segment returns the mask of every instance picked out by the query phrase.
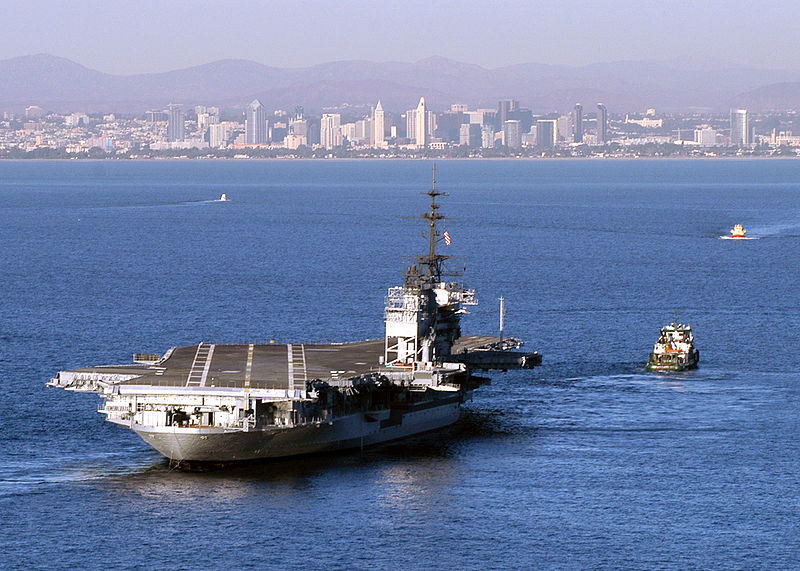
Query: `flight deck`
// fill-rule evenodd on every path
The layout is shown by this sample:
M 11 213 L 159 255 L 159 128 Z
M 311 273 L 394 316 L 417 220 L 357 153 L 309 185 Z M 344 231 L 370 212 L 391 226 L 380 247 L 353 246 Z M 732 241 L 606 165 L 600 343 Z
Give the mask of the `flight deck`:
M 98 373 L 105 375 L 116 374 L 126 378 L 117 384 L 180 387 L 215 387 L 292 390 L 305 388 L 305 381 L 316 379 L 328 380 L 345 379 L 369 373 L 403 369 L 384 366 L 385 339 L 336 344 L 253 344 L 223 345 L 208 343 L 173 348 L 157 361 L 154 354 L 152 362 L 130 365 L 90 367 L 71 371 L 78 374 Z M 458 339 L 453 347 L 453 355 L 461 355 L 483 350 L 500 340 L 496 337 L 478 336 L 466 336 Z

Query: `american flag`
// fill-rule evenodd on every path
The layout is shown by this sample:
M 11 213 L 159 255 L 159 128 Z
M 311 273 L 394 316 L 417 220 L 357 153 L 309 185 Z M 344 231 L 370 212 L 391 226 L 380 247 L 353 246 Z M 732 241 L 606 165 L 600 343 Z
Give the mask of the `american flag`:
M 446 245 L 451 245 L 451 238 L 448 231 L 444 231 L 443 235 L 445 242 Z

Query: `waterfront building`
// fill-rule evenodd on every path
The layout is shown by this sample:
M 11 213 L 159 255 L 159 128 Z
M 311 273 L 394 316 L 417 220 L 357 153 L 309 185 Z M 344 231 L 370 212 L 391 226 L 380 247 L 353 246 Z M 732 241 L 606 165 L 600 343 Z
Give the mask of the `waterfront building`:
M 731 146 L 737 146 L 741 147 L 751 145 L 752 141 L 749 113 L 747 109 L 731 109 L 730 114 L 730 142 Z
M 525 147 L 533 147 L 537 146 L 537 125 L 532 125 L 530 131 L 522 135 L 522 145 Z
M 493 148 L 495 139 L 495 131 L 492 125 L 481 125 L 481 148 Z
M 608 142 L 608 114 L 606 106 L 602 103 L 598 103 L 597 106 L 596 131 L 596 144 L 603 145 Z
M 536 125 L 536 143 L 539 148 L 554 148 L 557 140 L 557 120 L 543 119 L 538 119 Z
M 369 144 L 371 136 L 371 118 L 365 118 L 355 122 L 355 137 L 354 142 L 361 145 Z
M 508 120 L 503 123 L 503 132 L 505 145 L 511 148 L 516 149 L 521 148 L 522 144 L 520 121 L 515 119 Z
M 561 115 L 557 120 L 557 135 L 556 142 L 572 142 L 573 132 L 573 119 L 572 114 Z
M 373 148 L 384 148 L 388 145 L 385 140 L 385 114 L 381 103 L 379 100 L 374 110 L 372 118 L 372 135 L 371 140 Z
M 167 128 L 167 142 L 179 142 L 185 140 L 185 134 L 184 113 L 181 105 L 173 104 L 169 104 L 167 111 L 167 119 L 168 123 Z
M 508 99 L 504 100 L 500 100 L 498 103 L 498 107 L 497 118 L 501 127 L 508 120 L 514 118 L 509 115 L 518 109 L 519 105 L 519 101 Z
M 332 149 L 343 146 L 343 137 L 341 125 L 341 114 L 323 114 L 320 125 L 320 144 L 326 149 Z
M 342 134 L 343 140 L 343 144 L 351 144 L 356 142 L 356 123 L 354 122 L 352 123 L 342 124 L 340 129 Z
M 418 148 L 426 148 L 428 141 L 428 135 L 432 128 L 432 124 L 425 103 L 424 97 L 421 97 L 416 108 L 406 112 L 406 116 L 407 138 Z
M 309 133 L 309 125 L 302 112 L 299 112 L 295 114 L 294 118 L 289 120 L 288 133 L 284 140 L 285 146 L 292 149 L 296 149 L 300 146 L 307 146 L 309 143 L 308 137 Z
M 573 143 L 582 143 L 583 141 L 584 130 L 583 123 L 583 108 L 580 103 L 576 103 L 573 110 Z
M 245 132 L 245 143 L 248 145 L 262 145 L 268 143 L 268 123 L 264 106 L 256 99 L 249 104 L 246 111 Z
M 209 125 L 209 146 L 213 148 L 220 148 L 226 145 L 229 134 L 229 127 L 227 123 L 218 123 Z
M 694 130 L 694 140 L 700 147 L 712 147 L 716 145 L 716 130 L 708 126 L 704 126 Z
M 219 107 L 211 107 L 197 106 L 196 111 L 199 107 L 200 111 L 197 114 L 198 133 L 205 133 L 212 124 L 217 124 L 220 122 L 219 115 Z
M 459 144 L 474 148 L 481 146 L 481 125 L 469 123 L 460 124 L 459 139 Z

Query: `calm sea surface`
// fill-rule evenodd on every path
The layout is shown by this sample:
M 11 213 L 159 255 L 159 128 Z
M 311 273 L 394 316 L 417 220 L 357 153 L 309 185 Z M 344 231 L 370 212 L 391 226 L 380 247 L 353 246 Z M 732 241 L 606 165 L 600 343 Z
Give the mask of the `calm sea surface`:
M 270 339 L 299 342 L 360 340 L 381 337 L 385 289 L 398 283 L 410 257 L 426 249 L 419 222 L 403 219 L 426 211 L 430 162 L 0 162 L 0 523 L 0 568 L 242 568 L 327 569 L 484 568 L 797 569 L 800 560 L 800 161 L 724 161 L 499 161 L 439 162 L 437 171 L 453 243 L 447 251 L 481 302 L 463 321 L 464 333 L 496 332 L 499 296 L 507 298 L 507 331 L 545 355 L 542 368 L 496 375 L 492 385 L 477 392 L 458 426 L 444 433 L 379 450 L 274 462 L 208 473 L 170 472 L 168 464 L 133 433 L 103 421 L 97 396 L 46 389 L 45 384 L 59 369 L 130 361 L 133 352 L 163 352 L 173 345 Z M 646 374 L 642 368 L 660 329 L 676 312 L 693 325 L 702 359 L 699 370 L 675 375 Z M 735 223 L 743 223 L 752 239 L 739 242 L 721 239 Z M 224 192 L 231 202 L 214 202 Z

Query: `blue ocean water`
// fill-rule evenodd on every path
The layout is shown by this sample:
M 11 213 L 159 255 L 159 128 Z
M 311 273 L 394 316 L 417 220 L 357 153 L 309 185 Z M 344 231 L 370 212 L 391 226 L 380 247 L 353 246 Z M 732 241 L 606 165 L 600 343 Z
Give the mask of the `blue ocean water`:
M 133 433 L 104 422 L 95 396 L 47 389 L 44 383 L 60 369 L 130 361 L 133 352 L 162 352 L 174 345 L 211 341 L 352 341 L 382 336 L 383 297 L 415 255 L 426 250 L 419 222 L 407 219 L 425 211 L 432 164 L 426 161 L 0 162 L 0 378 L 3 412 L 0 422 L 0 567 L 25 568 L 454 568 L 797 568 L 800 563 L 800 350 L 800 161 L 442 161 L 436 169 L 453 245 L 446 249 L 481 303 L 463 321 L 464 333 L 496 332 L 499 296 L 507 298 L 507 330 L 545 355 L 541 369 L 494 375 L 493 384 L 476 393 L 458 426 L 437 435 L 366 452 L 280 461 L 207 473 L 177 472 Z M 693 325 L 702 359 L 699 370 L 675 375 L 645 374 L 643 366 L 660 327 L 676 312 Z M 750 241 L 721 240 L 737 221 L 747 227 Z

